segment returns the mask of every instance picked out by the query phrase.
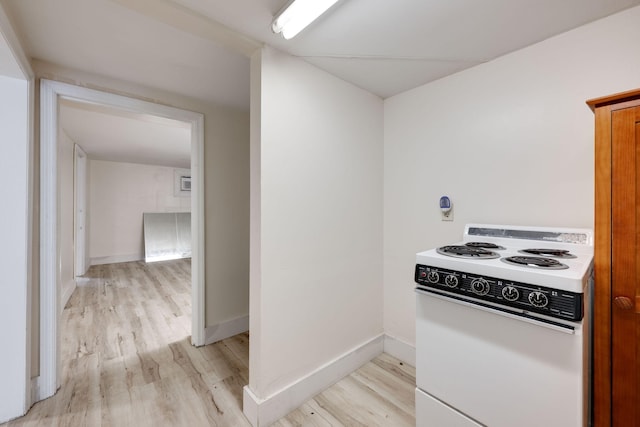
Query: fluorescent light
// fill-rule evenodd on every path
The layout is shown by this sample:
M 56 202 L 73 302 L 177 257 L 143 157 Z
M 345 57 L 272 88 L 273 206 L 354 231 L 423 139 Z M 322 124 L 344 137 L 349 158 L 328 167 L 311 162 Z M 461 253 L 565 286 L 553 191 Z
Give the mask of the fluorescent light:
M 295 0 L 275 18 L 272 24 L 272 28 L 275 33 L 281 33 L 285 39 L 291 39 L 321 15 L 339 0 Z

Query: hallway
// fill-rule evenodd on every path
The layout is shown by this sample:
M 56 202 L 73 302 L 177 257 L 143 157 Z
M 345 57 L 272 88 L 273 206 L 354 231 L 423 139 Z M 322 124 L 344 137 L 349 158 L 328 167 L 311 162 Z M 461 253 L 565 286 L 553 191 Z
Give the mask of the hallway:
M 86 282 L 79 284 L 62 315 L 62 386 L 56 395 L 33 406 L 26 416 L 2 425 L 3 427 L 52 426 L 158 427 L 167 426 L 250 426 L 242 412 L 242 389 L 248 382 L 249 334 L 243 333 L 217 343 L 198 348 L 190 344 L 191 312 L 190 259 L 149 263 L 137 262 L 92 266 L 85 276 Z M 383 354 L 277 422 L 276 426 L 334 426 L 349 425 L 414 426 L 413 392 L 415 385 L 415 369 Z
M 56 395 L 35 405 L 25 417 L 10 422 L 6 426 L 28 426 L 43 425 L 80 426 L 221 425 L 247 425 L 241 410 L 242 387 L 248 382 L 248 334 L 242 334 L 219 343 L 199 348 L 193 347 L 190 342 L 191 317 L 190 259 L 147 264 L 139 262 L 93 266 L 86 275 L 87 282 L 79 285 L 62 314 L 62 386 Z

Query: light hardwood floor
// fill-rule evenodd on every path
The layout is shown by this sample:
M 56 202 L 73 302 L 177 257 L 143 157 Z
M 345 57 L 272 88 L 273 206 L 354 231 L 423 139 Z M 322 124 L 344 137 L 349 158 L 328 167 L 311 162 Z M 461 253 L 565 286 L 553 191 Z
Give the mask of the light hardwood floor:
M 33 406 L 26 416 L 2 425 L 2 427 L 29 426 L 155 426 L 250 426 L 242 412 L 242 388 L 248 381 L 249 335 L 244 333 L 211 345 L 195 348 L 190 343 L 191 318 L 190 265 L 189 259 L 148 264 L 140 262 L 95 266 L 91 268 L 63 311 L 61 324 L 62 386 L 56 395 Z M 415 385 L 415 370 L 384 353 L 277 422 L 275 426 L 415 426 L 413 392 Z

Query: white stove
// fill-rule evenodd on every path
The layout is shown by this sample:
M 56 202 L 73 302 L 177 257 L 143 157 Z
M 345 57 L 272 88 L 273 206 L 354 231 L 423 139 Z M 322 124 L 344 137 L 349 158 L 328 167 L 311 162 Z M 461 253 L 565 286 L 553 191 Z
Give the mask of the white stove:
M 418 426 L 482 426 L 501 427 L 522 426 L 575 427 L 588 425 L 589 415 L 589 351 L 590 295 L 592 286 L 593 232 L 587 229 L 468 224 L 461 242 L 418 253 L 416 257 L 417 327 L 416 331 L 417 361 L 416 417 Z

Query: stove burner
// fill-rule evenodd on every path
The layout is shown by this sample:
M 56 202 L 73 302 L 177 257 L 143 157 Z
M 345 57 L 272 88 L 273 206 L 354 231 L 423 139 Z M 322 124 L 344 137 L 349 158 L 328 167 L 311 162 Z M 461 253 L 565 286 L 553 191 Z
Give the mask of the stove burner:
M 454 245 L 452 246 L 445 246 L 436 249 L 437 253 L 448 256 L 460 258 L 479 259 L 492 259 L 499 258 L 500 255 L 492 251 L 480 248 L 475 248 L 466 246 L 458 245 Z
M 513 256 L 509 257 L 501 258 L 502 261 L 508 264 L 519 266 L 551 270 L 557 270 L 570 268 L 568 266 L 559 262 L 558 260 L 550 258 L 527 256 Z
M 504 250 L 505 248 L 501 246 L 497 245 L 493 243 L 483 242 L 467 242 L 464 246 L 475 248 L 489 249 L 500 250 Z
M 572 254 L 567 250 L 559 249 L 551 249 L 536 248 L 532 249 L 528 249 L 520 250 L 520 253 L 533 255 L 554 258 L 558 258 L 569 259 L 576 258 L 576 256 Z

